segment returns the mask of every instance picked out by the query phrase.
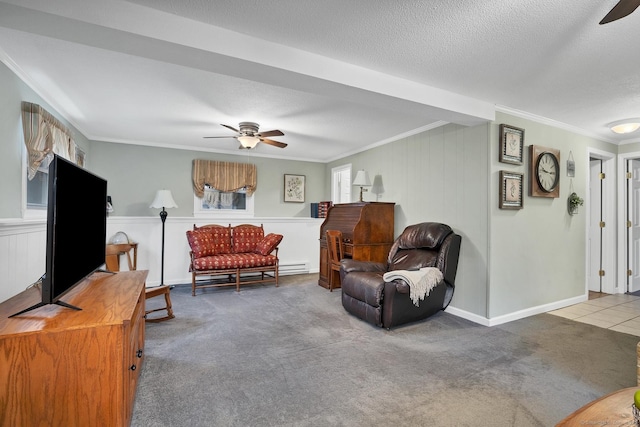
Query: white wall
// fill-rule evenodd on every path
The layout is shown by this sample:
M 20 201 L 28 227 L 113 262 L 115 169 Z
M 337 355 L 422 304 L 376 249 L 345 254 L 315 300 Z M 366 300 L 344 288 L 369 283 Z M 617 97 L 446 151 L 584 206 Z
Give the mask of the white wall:
M 45 272 L 45 265 L 46 225 L 44 221 L 1 220 L 0 225 L 0 302 L 20 292 L 39 279 Z
M 189 248 L 185 233 L 195 224 L 199 226 L 210 223 L 236 225 L 241 223 L 264 224 L 265 233 L 283 233 L 284 237 L 279 247 L 280 275 L 314 273 L 319 272 L 319 230 L 323 219 L 305 218 L 255 218 L 242 221 L 218 219 L 214 221 L 197 220 L 187 217 L 173 217 L 169 216 L 165 224 L 165 261 L 164 280 L 165 284 L 178 284 L 191 283 L 191 276 L 188 270 L 189 258 Z M 46 223 L 42 221 L 5 220 L 0 222 L 0 302 L 22 291 L 29 285 L 37 280 L 45 271 L 46 245 Z M 118 231 L 123 231 L 134 241 L 138 243 L 138 269 L 149 270 L 147 285 L 154 285 L 160 283 L 162 224 L 160 218 L 146 217 L 114 217 L 107 220 L 107 240 Z M 127 264 L 124 258 L 120 261 L 122 269 L 127 270 Z M 79 243 L 78 250 L 82 248 Z
M 200 226 L 207 224 L 234 225 L 245 223 L 264 226 L 265 234 L 272 233 L 282 234 L 284 237 L 279 246 L 280 275 L 293 274 L 315 273 L 319 271 L 319 229 L 323 219 L 307 218 L 255 218 L 242 220 L 218 218 L 214 220 L 196 219 L 189 217 L 172 217 L 169 210 L 169 214 L 165 224 L 165 247 L 164 280 L 165 284 L 174 284 L 191 283 L 191 276 L 189 272 L 189 247 L 186 237 L 186 231 L 192 229 L 194 224 Z M 107 240 L 119 231 L 123 231 L 134 241 L 138 243 L 138 261 L 137 268 L 149 270 L 147 285 L 159 284 L 161 271 L 162 225 L 160 217 L 114 217 L 108 219 L 107 230 Z M 122 259 L 121 265 L 126 270 L 126 264 Z

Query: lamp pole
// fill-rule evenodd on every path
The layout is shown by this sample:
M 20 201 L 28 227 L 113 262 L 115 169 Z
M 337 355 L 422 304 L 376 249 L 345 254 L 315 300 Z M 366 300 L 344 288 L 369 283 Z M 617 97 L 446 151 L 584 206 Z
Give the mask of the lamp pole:
M 167 213 L 164 206 L 163 205 L 162 210 L 159 214 L 162 222 L 162 237 L 161 260 L 161 277 L 160 286 L 164 286 L 163 274 L 164 276 L 164 259 L 165 237 L 165 222 L 168 214 Z
M 161 212 L 159 213 L 162 224 L 162 236 L 161 259 L 161 275 L 160 286 L 164 286 L 164 263 L 165 241 L 165 222 L 168 214 L 167 213 L 166 208 L 176 208 L 178 207 L 173 198 L 169 190 L 158 190 L 155 197 L 154 201 L 151 203 L 150 208 L 162 208 Z

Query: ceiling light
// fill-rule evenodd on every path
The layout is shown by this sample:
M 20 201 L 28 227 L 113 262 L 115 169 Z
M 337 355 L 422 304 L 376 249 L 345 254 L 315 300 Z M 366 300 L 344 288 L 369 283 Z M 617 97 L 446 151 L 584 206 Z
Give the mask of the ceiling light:
M 618 121 L 608 124 L 608 126 L 614 133 L 621 134 L 625 134 L 633 132 L 640 128 L 640 118 L 632 118 Z
M 260 141 L 259 137 L 253 136 L 252 136 L 245 135 L 237 137 L 243 147 L 250 149 L 255 147 Z

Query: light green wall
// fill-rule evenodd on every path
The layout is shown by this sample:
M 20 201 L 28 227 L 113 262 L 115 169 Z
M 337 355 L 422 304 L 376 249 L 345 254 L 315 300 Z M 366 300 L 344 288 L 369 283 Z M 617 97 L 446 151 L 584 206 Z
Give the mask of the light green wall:
M 492 318 L 525 309 L 585 294 L 586 248 L 586 213 L 570 216 L 567 211 L 567 201 L 571 187 L 579 195 L 585 199 L 588 182 L 588 147 L 612 153 L 616 153 L 616 146 L 564 130 L 502 113 L 497 113 L 496 122 L 491 125 L 491 163 L 490 206 L 491 228 L 490 234 L 489 307 L 487 317 Z M 533 144 L 560 149 L 560 198 L 529 197 L 530 173 L 529 147 Z M 524 165 L 516 166 L 499 162 L 499 123 L 504 123 L 525 129 Z M 499 210 L 499 170 L 525 173 L 523 210 Z M 566 162 L 571 151 L 575 164 L 575 177 L 571 178 L 567 176 Z
M 26 101 L 39 104 L 67 126 L 74 130 L 74 139 L 77 145 L 86 153 L 90 153 L 90 144 L 86 138 L 63 118 L 58 115 L 57 111 L 48 104 L 2 63 L 0 63 L 0 197 L 2 201 L 0 205 L 0 218 L 20 218 L 22 214 L 23 153 L 25 149 L 21 117 L 21 102 Z M 89 162 L 86 167 L 92 168 Z
M 170 215 L 188 217 L 193 215 L 192 161 L 196 158 L 214 160 L 255 164 L 257 168 L 258 182 L 254 200 L 255 217 L 310 217 L 310 202 L 322 200 L 326 191 L 326 183 L 327 179 L 324 164 L 256 157 L 249 155 L 225 155 L 192 151 L 150 147 L 115 143 L 100 142 L 93 144 L 91 156 L 93 171 L 108 181 L 108 192 L 113 201 L 116 216 L 156 216 L 158 211 L 148 208 L 158 189 L 170 189 L 179 208 L 170 210 Z M 283 198 L 284 173 L 306 175 L 305 203 L 284 203 Z
M 618 148 L 617 154 L 623 154 L 640 152 L 640 142 L 635 142 L 637 143 L 630 143 L 622 145 L 621 144 Z
M 616 154 L 617 146 L 564 130 L 498 112 L 494 123 L 471 128 L 449 125 L 413 136 L 327 164 L 329 180 L 331 168 L 351 163 L 353 172 L 363 168 L 373 176 L 381 173 L 386 191 L 379 200 L 396 203 L 395 235 L 399 234 L 408 224 L 426 221 L 437 221 L 446 223 L 463 236 L 456 288 L 451 306 L 490 319 L 585 294 L 586 215 L 569 216 L 566 209 L 566 201 L 571 183 L 577 193 L 585 197 L 588 175 L 588 148 Z M 561 167 L 560 198 L 554 199 L 529 197 L 529 147 L 532 143 L 561 150 Z M 525 129 L 524 165 L 517 166 L 499 162 L 498 128 L 501 122 Z M 520 210 L 502 210 L 498 208 L 500 170 L 524 173 L 524 208 Z M 576 174 L 572 184 L 566 174 L 566 162 L 570 150 L 576 165 Z M 375 195 L 365 192 L 365 200 L 374 201 Z M 355 190 L 352 199 L 358 198 Z
M 351 163 L 353 173 L 360 169 L 366 169 L 372 177 L 378 174 L 382 176 L 385 192 L 378 201 L 395 202 L 395 236 L 399 235 L 406 226 L 416 223 L 433 221 L 446 223 L 463 237 L 456 287 L 452 306 L 484 317 L 487 311 L 487 269 L 489 209 L 488 178 L 489 124 L 468 128 L 450 124 L 348 157 L 328 164 L 327 173 L 330 181 L 331 168 Z M 365 192 L 364 201 L 375 201 L 375 195 Z M 360 193 L 354 188 L 351 199 L 356 200 Z

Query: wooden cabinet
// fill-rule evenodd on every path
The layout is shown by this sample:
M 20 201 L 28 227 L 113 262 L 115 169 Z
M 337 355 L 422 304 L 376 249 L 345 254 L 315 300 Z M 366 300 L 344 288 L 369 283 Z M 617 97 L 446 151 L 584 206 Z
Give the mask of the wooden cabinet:
M 130 424 L 137 382 L 144 355 L 144 315 L 146 271 L 141 270 L 111 274 L 98 272 L 83 281 L 63 296 L 62 300 L 83 310 L 77 311 L 55 305 L 48 305 L 12 318 L 8 316 L 40 301 L 39 289 L 31 288 L 0 304 L 0 426 L 126 426 Z
M 318 284 L 328 289 L 330 269 L 326 240 L 326 230 L 338 230 L 342 232 L 345 249 L 345 256 L 356 260 L 382 262 L 386 262 L 387 257 L 394 240 L 394 209 L 395 203 L 369 202 L 355 202 L 357 203 L 337 204 L 329 209 L 327 216 L 320 229 L 320 252 L 319 279 Z M 333 287 L 340 287 L 338 279 L 338 285 Z

